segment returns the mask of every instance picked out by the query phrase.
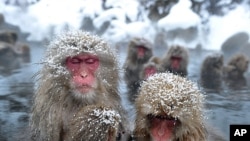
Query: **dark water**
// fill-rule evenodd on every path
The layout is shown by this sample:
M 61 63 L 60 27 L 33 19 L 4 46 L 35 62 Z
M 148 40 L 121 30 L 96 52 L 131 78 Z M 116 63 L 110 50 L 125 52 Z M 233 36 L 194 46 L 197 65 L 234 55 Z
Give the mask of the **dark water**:
M 43 46 L 44 45 L 32 43 L 31 46 L 31 63 L 22 64 L 18 67 L 12 70 L 0 74 L 0 141 L 12 141 L 16 133 L 23 130 L 28 123 L 28 115 L 31 105 L 31 100 L 34 93 L 35 85 L 33 75 L 38 71 L 40 67 L 37 63 L 42 59 L 44 49 Z M 209 90 L 201 88 L 206 96 L 206 112 L 208 121 L 212 124 L 212 126 L 219 129 L 226 137 L 229 141 L 229 124 L 250 124 L 250 109 L 249 111 L 250 103 L 250 76 L 248 72 L 246 75 L 246 85 L 241 85 L 236 88 L 228 87 L 225 82 L 221 90 Z M 188 77 L 195 82 L 199 83 L 199 76 L 200 66 L 202 61 L 207 54 L 214 53 L 211 51 L 190 51 L 190 63 L 188 69 L 189 73 Z M 123 102 L 127 109 L 133 108 L 130 104 L 126 99 L 125 91 L 125 85 L 123 81 L 120 86 L 121 92 L 122 92 Z M 121 48 L 117 51 L 119 52 L 120 64 L 122 65 L 126 56 L 126 48 Z M 166 49 L 159 49 L 154 52 L 155 55 L 163 55 Z M 133 112 L 129 113 L 133 116 Z

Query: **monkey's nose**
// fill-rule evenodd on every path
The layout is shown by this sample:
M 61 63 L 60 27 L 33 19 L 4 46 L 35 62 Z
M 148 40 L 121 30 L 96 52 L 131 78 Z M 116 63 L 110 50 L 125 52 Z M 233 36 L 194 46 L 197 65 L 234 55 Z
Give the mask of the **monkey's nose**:
M 82 72 L 81 75 L 82 78 L 85 78 L 89 75 L 85 72 Z

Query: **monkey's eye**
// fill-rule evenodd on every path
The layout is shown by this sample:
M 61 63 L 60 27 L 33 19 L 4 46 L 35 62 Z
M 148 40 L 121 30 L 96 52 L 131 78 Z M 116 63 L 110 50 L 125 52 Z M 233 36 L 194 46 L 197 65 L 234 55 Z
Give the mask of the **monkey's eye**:
M 89 59 L 85 59 L 85 63 L 90 64 L 94 64 L 96 61 L 96 59 L 92 58 L 87 58 Z
M 70 62 L 73 64 L 78 64 L 82 61 L 81 60 L 77 58 L 74 58 L 70 59 Z

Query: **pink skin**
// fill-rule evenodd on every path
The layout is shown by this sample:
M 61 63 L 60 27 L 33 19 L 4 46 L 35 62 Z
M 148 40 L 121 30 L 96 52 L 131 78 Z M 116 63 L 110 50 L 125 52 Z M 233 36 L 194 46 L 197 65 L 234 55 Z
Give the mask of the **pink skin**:
M 99 62 L 100 63 L 98 58 L 96 55 L 88 54 L 80 54 L 72 57 L 68 57 L 66 60 L 66 67 L 72 75 L 72 81 L 78 91 L 84 94 L 84 93 L 88 93 L 89 91 L 93 89 L 93 85 L 94 85 L 96 80 L 95 77 L 95 73 L 99 66 Z
M 160 119 L 154 118 L 151 122 L 151 126 L 150 130 L 153 141 L 169 141 L 173 135 L 175 125 L 175 121 L 173 120 Z
M 146 48 L 142 46 L 138 46 L 137 50 L 137 54 L 139 58 L 143 58 L 145 54 L 146 50 Z
M 180 69 L 180 63 L 182 59 L 181 57 L 171 57 L 171 67 L 176 70 Z
M 145 77 L 146 79 L 150 76 L 156 73 L 157 71 L 155 67 L 152 66 L 150 67 L 145 68 Z

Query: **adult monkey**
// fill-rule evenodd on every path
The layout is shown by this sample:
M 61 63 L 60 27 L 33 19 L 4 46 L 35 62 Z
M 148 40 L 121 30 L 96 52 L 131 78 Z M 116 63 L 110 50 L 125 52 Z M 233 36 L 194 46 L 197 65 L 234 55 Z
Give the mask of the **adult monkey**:
M 170 72 L 184 77 L 188 75 L 188 70 L 187 70 L 189 59 L 189 55 L 188 51 L 185 47 L 178 45 L 174 45 L 170 47 L 167 52 L 164 56 L 161 61 L 161 67 L 163 70 L 161 71 L 170 71 Z
M 131 102 L 134 102 L 134 100 L 136 96 L 137 91 L 140 85 L 140 74 L 139 74 L 143 68 L 143 65 L 147 63 L 150 58 L 151 58 L 153 54 L 152 49 L 152 45 L 149 41 L 144 38 L 138 38 L 136 37 L 131 40 L 128 46 L 127 55 L 125 62 L 123 67 L 125 71 L 124 74 L 124 79 L 127 85 L 128 92 L 128 97 Z
M 59 141 L 67 139 L 69 135 L 69 128 L 71 120 L 76 113 L 86 106 L 98 104 L 112 108 L 118 112 L 122 116 L 121 118 L 123 122 L 126 120 L 121 105 L 121 101 L 118 90 L 118 81 L 119 81 L 117 60 L 107 43 L 98 37 L 81 31 L 69 31 L 60 35 L 52 41 L 48 47 L 41 71 L 38 74 L 39 78 L 38 87 L 35 94 L 30 123 L 31 129 L 31 139 L 37 141 Z M 121 128 L 125 128 L 122 123 Z
M 205 141 L 209 140 L 214 141 L 224 141 L 223 137 L 218 134 L 214 133 L 212 129 L 205 124 L 205 119 L 203 113 L 203 106 L 204 98 L 196 85 L 190 81 L 183 77 L 169 73 L 158 73 L 151 76 L 145 81 L 142 84 L 140 88 L 138 97 L 135 101 L 136 113 L 136 117 L 134 135 L 136 141 L 201 141 Z

